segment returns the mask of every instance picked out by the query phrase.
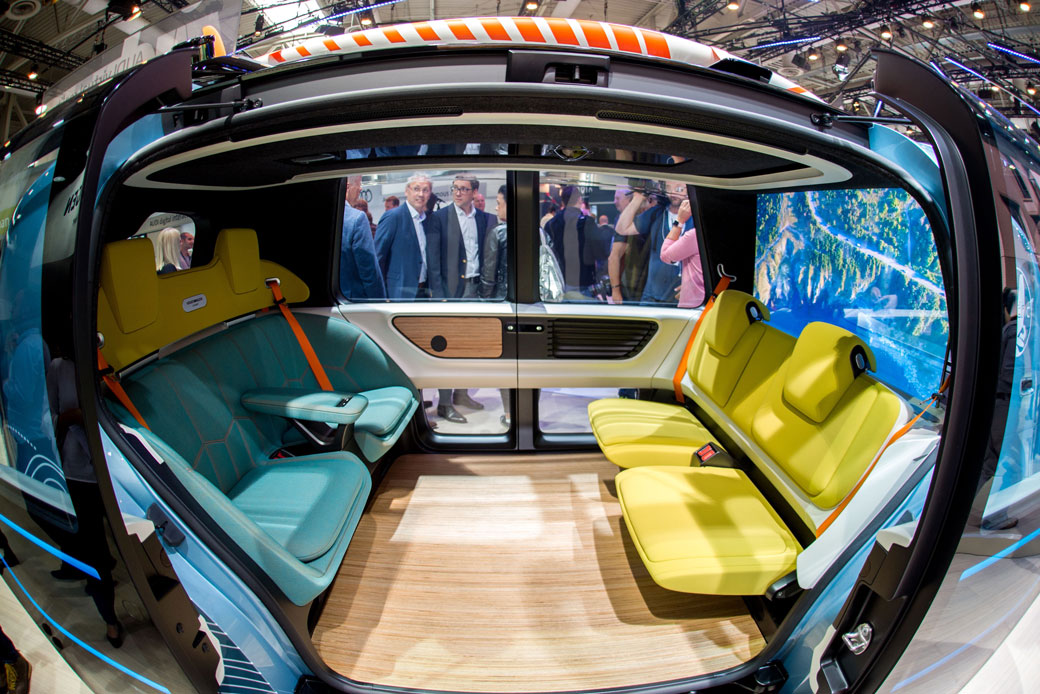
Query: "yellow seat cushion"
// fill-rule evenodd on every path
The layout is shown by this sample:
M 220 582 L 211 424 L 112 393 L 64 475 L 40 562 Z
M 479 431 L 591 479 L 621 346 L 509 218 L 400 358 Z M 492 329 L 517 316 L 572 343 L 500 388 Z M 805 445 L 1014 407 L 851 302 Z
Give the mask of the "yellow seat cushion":
M 664 588 L 682 592 L 725 595 L 761 595 L 776 580 L 794 570 L 801 547 L 791 532 L 743 472 L 735 469 L 707 467 L 687 468 L 654 466 L 621 471 L 616 478 L 618 496 L 627 526 L 641 558 L 655 582 Z
M 271 276 L 279 278 L 283 295 L 290 304 L 308 299 L 309 289 L 301 279 L 281 265 L 260 259 L 255 231 L 248 229 L 223 229 L 218 235 L 212 260 L 205 265 L 162 275 L 156 275 L 151 241 L 141 238 L 114 241 L 103 248 L 97 319 L 98 330 L 104 337 L 103 356 L 116 371 L 174 342 L 226 321 L 274 305 L 273 294 L 264 281 Z
M 711 434 L 690 412 L 679 406 L 653 402 L 621 399 L 603 399 L 589 404 L 590 420 L 594 434 L 607 459 L 624 468 L 651 465 L 670 465 L 689 466 L 695 462 L 695 451 L 706 443 L 711 442 L 722 448 Z

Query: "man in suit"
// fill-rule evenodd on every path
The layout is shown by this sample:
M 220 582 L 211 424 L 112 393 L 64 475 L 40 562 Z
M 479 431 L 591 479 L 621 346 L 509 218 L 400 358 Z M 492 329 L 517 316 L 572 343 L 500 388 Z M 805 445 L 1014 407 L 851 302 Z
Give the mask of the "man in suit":
M 487 230 L 495 224 L 492 216 L 476 208 L 473 201 L 479 190 L 479 182 L 475 177 L 461 174 L 456 176 L 451 189 L 453 202 L 433 214 L 440 232 L 439 263 L 442 271 L 440 283 L 444 298 L 479 300 L 480 276 L 480 258 Z M 483 409 L 483 405 L 471 398 L 466 390 L 440 389 L 439 394 L 438 416 L 455 423 L 466 423 L 466 418 L 453 407 L 459 405 L 476 410 Z
M 352 206 L 360 199 L 361 176 L 352 176 L 348 178 L 343 219 L 340 260 L 340 289 L 349 300 L 386 299 L 386 291 L 383 274 L 376 257 L 376 251 L 367 215 Z
M 431 180 L 425 174 L 416 173 L 407 180 L 405 190 L 405 204 L 386 212 L 380 217 L 375 236 L 375 244 L 380 268 L 385 278 L 388 298 L 400 300 L 422 299 L 442 295 L 440 280 L 440 233 L 435 219 L 425 213 L 426 206 L 432 190 Z

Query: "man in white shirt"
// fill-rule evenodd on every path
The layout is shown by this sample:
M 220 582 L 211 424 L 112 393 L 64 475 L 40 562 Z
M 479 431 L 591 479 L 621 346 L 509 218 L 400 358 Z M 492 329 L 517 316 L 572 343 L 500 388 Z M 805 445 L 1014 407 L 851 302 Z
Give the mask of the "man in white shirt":
M 455 177 L 451 190 L 453 202 L 433 214 L 440 232 L 440 248 L 439 261 L 442 272 L 440 283 L 445 299 L 479 300 L 480 270 L 481 251 L 487 230 L 495 225 L 492 216 L 476 208 L 474 199 L 479 190 L 479 182 L 474 176 L 461 174 Z M 464 423 L 467 419 L 455 409 L 454 404 L 475 409 L 483 409 L 483 405 L 471 398 L 465 390 L 460 390 L 441 389 L 437 414 L 451 422 Z

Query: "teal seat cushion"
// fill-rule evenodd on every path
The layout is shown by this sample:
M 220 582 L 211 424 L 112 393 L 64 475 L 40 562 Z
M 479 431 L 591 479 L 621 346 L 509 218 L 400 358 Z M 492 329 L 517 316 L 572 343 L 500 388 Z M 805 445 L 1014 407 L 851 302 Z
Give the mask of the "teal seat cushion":
M 412 407 L 416 401 L 410 390 L 404 387 L 392 386 L 365 391 L 361 394 L 368 400 L 368 406 L 355 422 L 355 430 L 361 430 L 382 437 L 386 436 L 396 429 L 403 416 L 411 414 Z
M 364 467 L 345 460 L 338 454 L 316 455 L 270 461 L 251 470 L 229 492 L 228 497 L 236 507 L 300 561 L 309 562 L 328 552 L 342 532 L 347 520 L 344 510 L 350 507 L 363 489 L 367 472 Z

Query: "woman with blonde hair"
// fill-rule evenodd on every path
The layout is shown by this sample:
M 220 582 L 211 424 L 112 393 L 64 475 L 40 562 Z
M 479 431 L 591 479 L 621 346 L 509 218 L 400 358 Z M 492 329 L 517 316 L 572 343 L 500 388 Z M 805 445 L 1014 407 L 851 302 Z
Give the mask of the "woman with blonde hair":
M 158 274 L 164 274 L 185 268 L 180 267 L 181 256 L 180 247 L 180 233 L 176 228 L 168 227 L 150 237 L 154 247 L 156 270 Z

